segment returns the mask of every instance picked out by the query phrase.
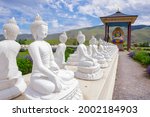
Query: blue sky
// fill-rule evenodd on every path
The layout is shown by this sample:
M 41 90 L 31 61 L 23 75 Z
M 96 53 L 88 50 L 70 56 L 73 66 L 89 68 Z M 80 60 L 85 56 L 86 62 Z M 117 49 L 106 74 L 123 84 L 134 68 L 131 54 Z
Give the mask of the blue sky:
M 37 13 L 39 13 L 43 19 L 43 20 L 47 22 L 49 26 L 49 33 L 56 33 L 65 31 L 73 29 L 77 29 L 85 27 L 89 27 L 98 25 L 102 25 L 102 23 L 99 18 L 101 16 L 106 16 L 112 14 L 117 11 L 118 7 L 119 8 L 121 12 L 128 14 L 139 15 L 138 19 L 135 23 L 136 25 L 141 24 L 150 25 L 150 0 L 0 0 L 0 33 L 2 33 L 2 28 L 9 18 L 14 17 L 15 17 L 22 33 L 30 33 L 30 25 L 33 21 Z

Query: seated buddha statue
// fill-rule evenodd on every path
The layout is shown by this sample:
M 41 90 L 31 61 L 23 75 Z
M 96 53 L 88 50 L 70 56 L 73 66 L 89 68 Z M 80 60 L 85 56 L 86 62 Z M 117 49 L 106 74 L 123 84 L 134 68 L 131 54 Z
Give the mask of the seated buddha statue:
M 18 26 L 17 26 L 15 18 L 11 18 L 5 25 L 4 23 L 3 29 L 5 40 L 1 41 L 0 42 L 0 99 L 10 99 L 14 98 L 18 96 L 24 92 L 26 88 L 26 84 L 22 76 L 22 74 L 18 69 L 17 63 L 16 62 L 16 58 L 18 54 L 21 47 L 20 44 L 15 41 L 20 31 Z
M 33 60 L 33 66 L 31 75 L 30 79 L 30 83 L 27 89 L 24 94 L 27 99 L 31 99 L 32 100 L 36 99 L 41 100 L 54 100 L 73 99 L 80 99 L 82 96 L 79 89 L 78 85 L 78 81 L 75 79 L 74 78 L 74 72 L 68 70 L 62 69 L 61 70 L 57 64 L 56 64 L 52 50 L 51 45 L 45 41 L 43 39 L 47 36 L 48 32 L 48 27 L 47 23 L 45 23 L 39 15 L 37 15 L 34 22 L 31 25 L 31 32 L 35 40 L 35 41 L 30 44 L 28 48 L 30 54 Z
M 103 46 L 104 42 L 100 37 L 99 40 L 99 49 L 98 47 L 99 51 L 104 51 L 104 47 Z
M 63 33 L 59 36 L 59 41 L 61 42 L 58 46 L 54 55 L 55 59 L 56 62 L 58 66 L 62 69 L 64 68 L 66 63 L 65 62 L 65 53 L 66 47 L 65 43 L 67 40 L 67 36 L 65 32 Z
M 105 68 L 108 67 L 108 64 L 103 54 L 99 52 L 98 52 L 97 48 L 98 50 L 97 44 L 97 40 L 93 35 L 89 42 L 90 46 L 89 44 L 89 49 L 91 57 L 97 59 L 99 64 L 101 65 L 101 68 Z
M 99 39 L 99 43 L 98 52 L 102 54 L 106 60 L 107 62 L 111 62 L 112 58 L 111 57 L 111 51 L 106 44 L 108 42 L 106 42 L 101 39 Z
M 115 55 L 118 50 L 118 48 L 115 44 L 106 42 L 103 42 L 103 46 L 102 44 L 103 48 L 103 49 L 102 51 L 99 47 L 99 51 L 102 52 L 105 57 L 108 61 L 109 63 Z M 100 48 L 100 43 L 99 46 Z
M 101 78 L 102 78 L 103 74 L 103 72 L 100 67 L 100 66 L 97 61 L 97 60 L 91 57 L 88 53 L 87 48 L 84 44 L 85 40 L 85 35 L 83 35 L 81 31 L 78 33 L 77 40 L 79 44 L 77 48 L 78 60 L 78 68 L 76 72 L 75 73 L 75 77 L 78 78 L 86 80 L 97 80 Z
M 118 46 L 119 50 L 124 50 L 123 46 L 124 40 L 124 34 L 123 30 L 119 27 L 116 27 L 112 33 L 112 43 L 116 44 Z

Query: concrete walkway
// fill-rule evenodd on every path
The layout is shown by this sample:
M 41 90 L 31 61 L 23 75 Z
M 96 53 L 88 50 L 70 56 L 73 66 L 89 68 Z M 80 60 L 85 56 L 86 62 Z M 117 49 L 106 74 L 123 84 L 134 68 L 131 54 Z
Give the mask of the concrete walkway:
M 119 57 L 117 73 L 114 91 L 113 98 L 115 100 L 150 100 L 150 78 L 146 75 L 145 71 L 146 69 L 138 63 L 133 60 L 127 56 L 128 52 L 119 52 Z

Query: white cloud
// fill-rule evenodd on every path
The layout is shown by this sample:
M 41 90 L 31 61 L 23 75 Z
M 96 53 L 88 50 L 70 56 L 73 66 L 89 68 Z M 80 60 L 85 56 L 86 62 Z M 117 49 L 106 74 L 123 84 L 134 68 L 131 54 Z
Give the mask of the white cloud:
M 56 2 L 53 3 L 56 4 L 59 8 L 63 8 L 61 6 L 62 3 L 70 12 L 74 12 L 74 7 L 78 5 L 79 5 L 80 0 L 60 0 Z
M 85 18 L 80 18 L 82 19 L 78 19 L 75 23 L 74 20 L 71 25 L 69 22 L 69 25 L 67 20 L 64 24 L 59 24 L 59 28 L 49 28 L 49 32 L 50 34 L 55 33 L 62 32 L 70 30 L 83 28 L 86 27 L 91 27 L 92 25 L 92 24 L 89 20 Z
M 68 2 L 64 0 L 60 0 L 61 2 L 62 3 L 67 7 L 70 12 L 73 12 L 73 4 L 69 3 Z
M 135 24 L 138 25 L 142 25 L 140 24 L 145 25 L 150 25 L 150 14 L 146 16 L 138 16 L 140 17 L 136 20 Z
M 0 7 L 0 16 L 6 16 L 10 15 L 11 11 L 8 9 L 4 7 Z
M 52 0 L 36 0 L 42 3 L 52 3 L 54 1 Z
M 59 26 L 58 20 L 54 19 L 56 20 L 52 20 L 51 23 L 53 28 L 58 28 Z
M 119 8 L 121 10 L 127 7 L 128 5 L 124 0 L 120 1 L 116 0 L 90 0 L 88 4 L 81 6 L 78 7 L 78 9 L 79 13 L 84 14 L 90 15 L 90 16 L 94 17 L 107 15 L 114 11 L 114 12 Z
M 79 13 L 84 15 L 88 15 L 93 17 L 104 16 L 110 15 L 115 12 L 116 12 L 119 7 L 119 9 L 120 11 L 127 14 L 130 14 L 137 15 L 135 14 L 139 15 L 138 20 L 137 18 L 137 22 L 134 23 L 139 24 L 139 23 L 144 24 L 148 24 L 150 25 L 149 21 L 147 20 L 150 19 L 150 17 L 148 15 L 150 14 L 150 0 L 88 0 L 88 3 L 84 5 L 80 5 L 78 8 Z M 147 18 L 141 18 L 144 17 L 147 16 L 149 17 Z
M 73 12 L 73 5 L 72 4 L 68 4 L 68 8 L 70 12 Z

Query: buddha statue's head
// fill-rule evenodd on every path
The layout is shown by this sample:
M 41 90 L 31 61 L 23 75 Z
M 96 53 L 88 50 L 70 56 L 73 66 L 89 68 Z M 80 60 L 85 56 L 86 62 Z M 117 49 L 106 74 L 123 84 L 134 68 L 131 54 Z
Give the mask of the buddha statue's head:
M 97 40 L 93 35 L 89 42 L 89 44 L 93 45 L 97 45 Z
M 68 37 L 67 38 L 66 32 L 64 32 L 59 36 L 59 40 L 61 43 L 65 43 L 66 42 Z
M 103 41 L 100 37 L 99 40 L 99 44 L 103 44 Z
M 42 19 L 38 14 L 35 18 L 35 20 L 31 25 L 31 29 L 30 27 L 31 31 L 31 32 L 35 40 L 42 40 L 47 37 L 48 33 L 48 24 L 42 20 Z
M 3 31 L 5 39 L 10 40 L 16 40 L 17 37 L 20 32 L 19 28 L 14 17 L 10 19 L 9 19 L 7 23 L 3 25 Z
M 78 33 L 77 40 L 79 44 L 83 44 L 85 41 L 85 36 L 80 30 Z

